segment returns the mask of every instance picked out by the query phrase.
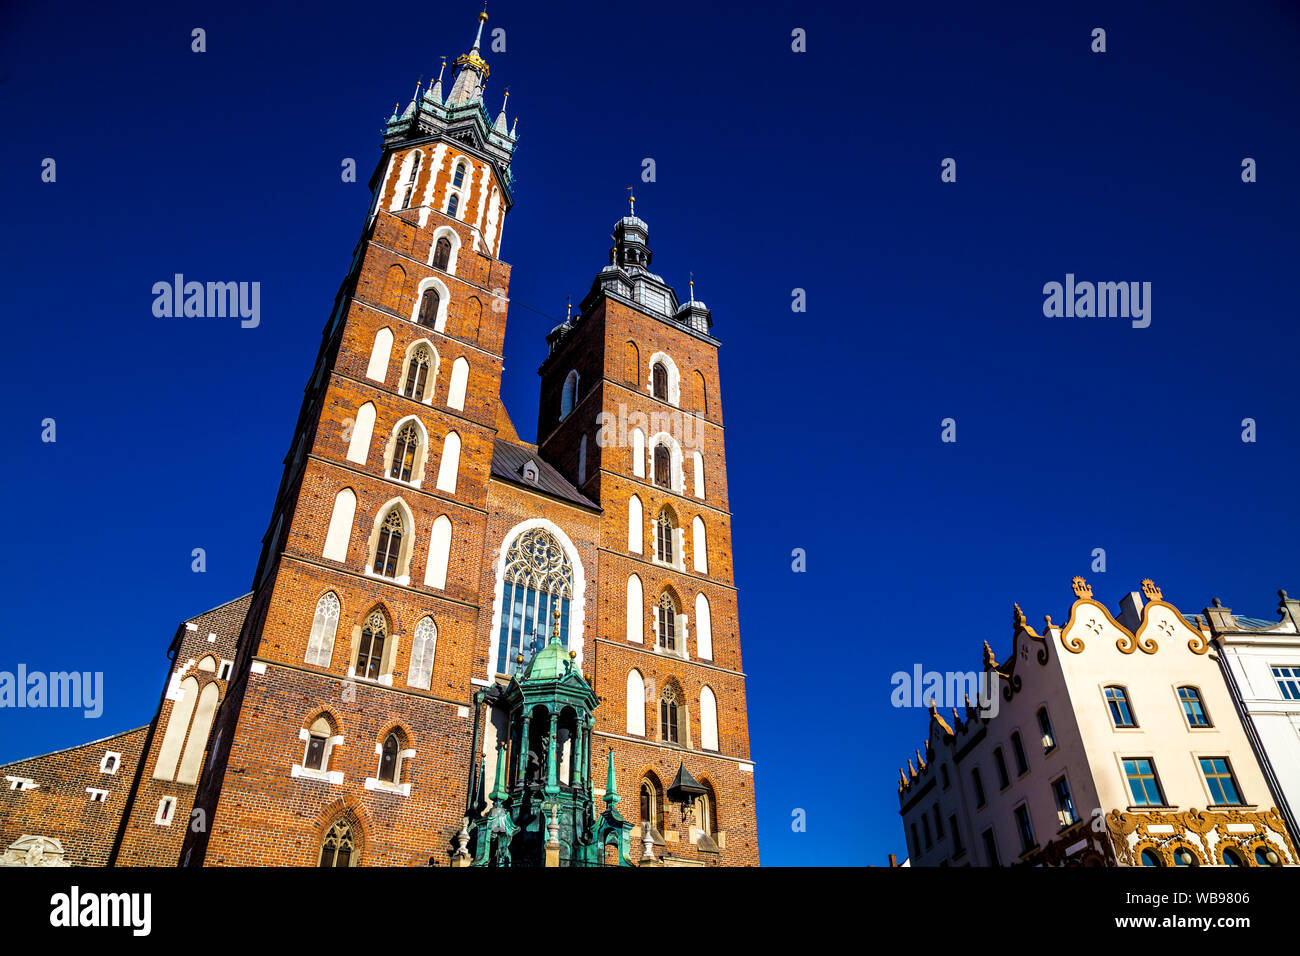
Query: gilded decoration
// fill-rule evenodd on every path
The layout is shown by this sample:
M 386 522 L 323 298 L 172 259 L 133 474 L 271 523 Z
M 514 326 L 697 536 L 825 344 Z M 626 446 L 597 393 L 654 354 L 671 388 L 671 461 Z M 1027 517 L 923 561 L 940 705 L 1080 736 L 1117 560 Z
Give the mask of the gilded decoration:
M 1201 865 L 1212 865 L 1210 860 L 1217 862 L 1224 848 L 1249 849 L 1248 865 L 1254 860 L 1253 851 L 1261 845 L 1278 852 L 1285 864 L 1294 865 L 1300 861 L 1296 848 L 1276 807 L 1265 811 L 1236 810 L 1214 811 L 1193 808 L 1186 811 L 1127 812 L 1113 810 L 1105 817 L 1120 862 L 1140 866 L 1143 850 L 1151 850 L 1167 865 L 1174 866 L 1173 853 L 1184 845 L 1196 857 Z M 1152 826 L 1172 828 L 1172 832 L 1150 832 Z M 1251 826 L 1251 831 L 1242 830 L 1243 826 Z

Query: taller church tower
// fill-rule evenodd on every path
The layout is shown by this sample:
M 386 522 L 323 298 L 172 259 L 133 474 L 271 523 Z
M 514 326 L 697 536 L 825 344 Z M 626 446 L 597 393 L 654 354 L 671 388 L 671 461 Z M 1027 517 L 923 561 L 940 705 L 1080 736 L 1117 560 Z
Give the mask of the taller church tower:
M 473 47 L 458 59 L 446 94 L 442 76 L 388 120 L 365 227 L 325 328 L 266 535 L 228 689 L 219 705 L 181 859 L 183 865 L 406 865 L 572 863 L 757 864 L 757 840 L 730 543 L 715 338 L 703 303 L 683 302 L 650 268 L 648 228 L 632 215 L 618 223 L 614 251 L 577 315 L 552 332 L 543 368 L 538 445 L 521 441 L 499 399 L 510 267 L 499 258 L 505 217 L 513 202 L 511 165 L 517 140 L 503 105 L 494 120 L 483 102 L 490 70 L 480 51 L 487 14 L 481 14 Z

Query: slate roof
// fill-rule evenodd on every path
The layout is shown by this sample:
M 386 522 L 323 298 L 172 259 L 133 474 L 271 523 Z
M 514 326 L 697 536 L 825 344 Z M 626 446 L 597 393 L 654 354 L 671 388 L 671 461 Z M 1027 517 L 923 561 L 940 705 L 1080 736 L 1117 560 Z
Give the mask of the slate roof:
M 511 443 L 498 438 L 494 442 L 491 477 L 584 507 L 599 511 L 599 506 L 586 497 L 551 465 L 542 458 L 537 450 L 527 445 Z M 531 459 L 538 466 L 538 479 L 535 485 L 522 476 L 523 465 Z

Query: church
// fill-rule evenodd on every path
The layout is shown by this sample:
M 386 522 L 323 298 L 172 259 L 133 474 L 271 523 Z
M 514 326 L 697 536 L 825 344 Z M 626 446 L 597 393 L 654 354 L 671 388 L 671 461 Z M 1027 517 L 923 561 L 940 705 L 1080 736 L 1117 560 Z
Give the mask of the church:
M 493 119 L 484 99 L 490 68 L 483 55 L 484 12 L 470 50 L 387 121 L 365 226 L 325 325 L 249 593 L 180 624 L 173 638 L 156 717 L 146 728 L 5 766 L 0 801 L 0 865 L 217 866 L 757 866 L 754 768 L 750 756 L 730 527 L 717 340 L 709 308 L 655 274 L 649 226 L 631 210 L 615 224 L 607 263 L 594 263 L 590 292 L 547 337 L 534 444 L 521 440 L 500 398 L 511 267 L 499 257 L 513 194 L 514 131 L 503 106 Z

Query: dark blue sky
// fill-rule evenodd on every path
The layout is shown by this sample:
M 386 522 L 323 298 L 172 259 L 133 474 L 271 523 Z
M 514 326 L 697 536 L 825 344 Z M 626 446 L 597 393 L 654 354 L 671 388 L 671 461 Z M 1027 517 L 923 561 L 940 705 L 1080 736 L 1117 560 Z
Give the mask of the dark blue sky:
M 488 55 L 492 114 L 507 84 L 519 123 L 516 205 L 505 226 L 503 256 L 514 265 L 503 396 L 524 438 L 533 438 L 544 335 L 605 262 L 609 233 L 634 182 L 661 274 L 684 292 L 688 269 L 714 313 L 722 364 L 735 550 L 764 863 L 879 863 L 903 846 L 895 788 L 897 769 L 923 738 L 924 712 L 890 707 L 892 672 L 977 668 L 983 640 L 1007 652 L 1011 603 L 1064 620 L 1071 576 L 1083 573 L 1108 605 L 1149 575 L 1183 609 L 1197 612 L 1216 595 L 1239 612 L 1272 619 L 1278 586 L 1300 591 L 1296 497 L 1299 16 L 1291 3 L 755 4 L 493 4 L 489 26 L 507 29 L 507 52 Z M 65 712 L 0 711 L 0 761 L 68 746 L 147 722 L 165 676 L 164 650 L 179 621 L 247 591 L 321 330 L 363 221 L 383 121 L 439 63 L 469 47 L 476 4 L 8 4 L 0 18 L 3 373 L 4 625 L 0 668 L 103 670 L 106 712 L 96 721 Z M 243 330 L 236 319 L 155 319 L 150 288 L 180 272 L 194 279 L 261 281 L 261 327 Z M 1065 278 L 1153 283 L 1150 328 L 1119 319 L 1044 318 L 1042 285 Z M 357 158 L 361 183 L 340 182 L 343 158 Z M 208 53 L 189 52 L 194 26 L 206 28 Z M 1258 183 L 1241 183 L 1242 157 L 1258 161 Z M 958 182 L 940 183 L 942 158 L 957 159 Z M 638 182 L 643 157 L 656 159 L 657 183 Z M 1090 31 L 1107 29 L 1107 53 L 1090 53 Z M 942 418 L 957 419 L 957 443 L 940 442 Z M 190 572 L 192 548 L 207 549 L 207 573 Z M 57 183 L 40 182 L 42 158 L 57 160 Z M 39 441 L 45 417 L 57 420 L 57 444 Z M 807 290 L 807 313 L 790 312 L 793 288 Z M 1096 547 L 1107 549 L 1107 573 L 1089 573 Z M 793 28 L 807 30 L 807 53 L 790 51 Z M 807 549 L 807 572 L 791 572 L 794 547 Z M 1257 421 L 1258 442 L 1240 440 L 1245 417 Z M 807 811 L 807 833 L 791 832 L 794 809 Z

